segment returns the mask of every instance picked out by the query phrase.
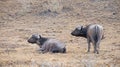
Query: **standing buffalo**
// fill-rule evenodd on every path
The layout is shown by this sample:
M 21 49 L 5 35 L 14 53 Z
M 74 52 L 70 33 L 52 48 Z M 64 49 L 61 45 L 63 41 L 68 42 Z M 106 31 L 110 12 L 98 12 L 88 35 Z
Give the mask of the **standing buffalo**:
M 101 41 L 102 38 L 103 40 L 103 27 L 101 25 L 95 24 L 91 24 L 85 27 L 81 26 L 80 26 L 75 29 L 71 34 L 71 35 L 75 36 L 79 36 L 87 38 L 88 46 L 88 52 L 90 52 L 90 43 L 91 41 L 94 47 L 94 53 L 100 54 L 99 53 L 99 45 Z
M 35 34 L 31 36 L 28 40 L 29 43 L 35 43 L 39 46 L 41 51 L 42 51 L 42 53 L 50 52 L 55 53 L 66 53 L 66 48 L 64 44 L 64 43 L 61 42 L 55 39 L 45 38 L 46 37 L 41 37 L 41 35 Z

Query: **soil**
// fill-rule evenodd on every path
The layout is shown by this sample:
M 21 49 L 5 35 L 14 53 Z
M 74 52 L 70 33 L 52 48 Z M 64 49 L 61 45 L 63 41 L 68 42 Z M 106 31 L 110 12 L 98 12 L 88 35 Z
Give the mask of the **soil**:
M 120 1 L 118 0 L 0 0 L 0 67 L 120 67 Z M 70 34 L 77 26 L 81 25 L 85 26 L 91 24 L 96 24 L 94 23 L 102 25 L 104 28 L 104 33 L 105 39 L 102 40 L 100 44 L 100 54 L 97 54 L 93 53 L 93 45 L 92 45 L 90 53 L 87 53 L 87 41 L 85 38 L 79 37 L 75 37 Z M 66 44 L 67 51 L 68 52 L 64 54 L 62 53 L 57 53 L 53 54 L 48 52 L 49 53 L 42 54 L 41 52 L 37 51 L 39 48 L 36 44 L 31 44 L 27 42 L 28 38 L 33 34 L 37 34 L 36 33 L 49 38 L 54 38 L 58 39 Z

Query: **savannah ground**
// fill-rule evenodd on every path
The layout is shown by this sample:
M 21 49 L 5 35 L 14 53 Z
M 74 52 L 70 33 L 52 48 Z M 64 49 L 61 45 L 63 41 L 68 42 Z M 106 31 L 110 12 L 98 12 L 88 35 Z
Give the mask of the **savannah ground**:
M 0 0 L 0 67 L 120 67 L 120 0 Z M 104 28 L 105 39 L 102 40 L 100 46 L 100 54 L 94 54 L 93 51 L 93 45 L 91 48 L 91 52 L 87 54 L 87 40 L 84 38 L 71 36 L 71 32 L 73 31 L 76 26 L 92 24 L 95 23 L 102 25 Z M 31 35 L 37 33 L 45 37 L 54 38 L 58 39 L 66 44 L 67 49 L 67 53 L 64 54 L 60 53 L 53 54 L 49 53 L 42 54 L 36 50 L 40 49 L 37 45 L 28 43 L 27 40 Z

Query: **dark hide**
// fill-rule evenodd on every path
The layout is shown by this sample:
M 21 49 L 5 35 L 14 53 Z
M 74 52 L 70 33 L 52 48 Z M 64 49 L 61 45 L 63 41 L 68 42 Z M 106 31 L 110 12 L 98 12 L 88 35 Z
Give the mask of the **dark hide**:
M 81 25 L 80 29 L 78 28 L 75 29 L 75 30 L 70 34 L 74 36 L 79 36 L 87 38 L 87 29 L 82 27 Z

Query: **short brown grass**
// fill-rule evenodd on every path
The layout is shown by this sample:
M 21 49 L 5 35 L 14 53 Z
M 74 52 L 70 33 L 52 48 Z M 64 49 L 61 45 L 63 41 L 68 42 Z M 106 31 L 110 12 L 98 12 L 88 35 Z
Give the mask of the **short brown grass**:
M 0 67 L 120 67 L 120 34 L 120 16 L 118 2 L 114 0 L 73 0 L 75 1 L 69 0 L 57 0 L 59 1 L 53 0 L 29 0 L 25 1 L 21 0 L 7 0 L 5 1 L 1 0 L 0 3 L 0 55 Z M 94 54 L 93 51 L 93 45 L 90 53 L 87 53 L 87 42 L 85 38 L 71 36 L 70 34 L 75 27 L 79 25 L 87 25 L 92 23 L 96 23 L 102 25 L 104 28 L 105 39 L 101 41 L 100 50 L 100 54 Z M 63 54 L 59 53 L 55 54 L 47 53 L 43 54 L 41 53 L 36 50 L 40 48 L 37 45 L 28 43 L 27 40 L 33 33 L 38 33 L 42 35 L 42 36 L 59 39 L 65 43 L 67 48 L 67 53 Z M 47 11 L 51 9 L 51 12 Z

